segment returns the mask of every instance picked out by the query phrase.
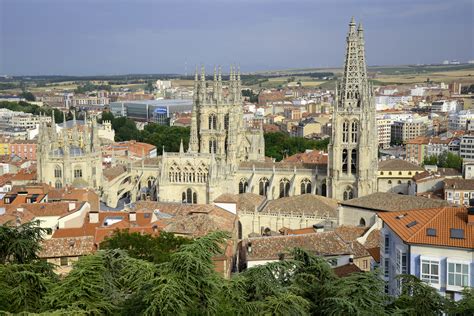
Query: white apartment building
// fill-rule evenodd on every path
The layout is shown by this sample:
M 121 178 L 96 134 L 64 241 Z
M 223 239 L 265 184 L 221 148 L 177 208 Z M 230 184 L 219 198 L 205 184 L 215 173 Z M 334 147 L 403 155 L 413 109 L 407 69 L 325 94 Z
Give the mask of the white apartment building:
M 460 144 L 460 148 L 459 153 L 460 157 L 466 160 L 474 160 L 474 135 L 463 135 L 461 138 Z
M 470 110 L 464 110 L 462 111 L 461 111 L 449 114 L 448 121 L 448 126 L 449 130 L 466 130 L 468 120 L 474 120 L 474 111 Z
M 462 105 L 457 101 L 459 100 L 440 100 L 438 101 L 433 101 L 431 105 L 431 111 L 434 112 L 457 112 L 461 110 L 462 110 Z
M 379 147 L 385 149 L 390 147 L 391 135 L 391 126 L 394 122 L 392 120 L 379 117 L 378 116 L 377 121 L 378 137 L 379 143 Z

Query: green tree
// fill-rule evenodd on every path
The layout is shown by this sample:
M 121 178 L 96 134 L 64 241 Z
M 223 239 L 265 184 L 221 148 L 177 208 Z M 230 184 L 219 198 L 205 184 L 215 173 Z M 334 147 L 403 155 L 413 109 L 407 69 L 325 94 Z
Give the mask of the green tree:
M 157 237 L 146 234 L 141 234 L 137 232 L 131 233 L 126 230 L 116 230 L 111 237 L 105 238 L 107 239 L 100 244 L 100 249 L 121 249 L 126 250 L 131 257 L 157 263 L 161 263 L 169 261 L 170 255 L 178 250 L 181 245 L 189 243 L 191 240 L 187 238 L 175 236 L 173 233 L 161 232 Z
M 270 133 L 264 133 L 265 145 L 265 154 L 266 156 L 275 158 L 278 161 L 282 160 L 285 156 L 289 156 L 294 154 L 303 152 L 308 149 L 319 150 L 326 150 L 329 143 L 329 139 L 319 140 L 311 140 L 300 137 L 291 137 L 286 134 L 282 132 L 274 132 Z
M 40 243 L 43 239 L 43 235 L 46 233 L 46 229 L 39 226 L 39 220 L 31 222 L 25 223 L 18 226 L 10 226 L 9 223 L 0 226 L 0 264 L 13 263 L 23 264 L 24 263 L 29 263 L 38 259 L 37 253 L 40 251 Z
M 401 293 L 393 302 L 390 306 L 390 308 L 404 315 L 441 315 L 445 309 L 445 299 L 439 295 L 436 289 L 418 279 L 418 278 L 412 275 L 399 275 L 397 277 L 402 284 Z
M 27 100 L 28 101 L 35 101 L 36 99 L 34 95 L 32 95 L 34 94 L 28 91 L 25 91 L 21 93 L 20 96 L 21 97 Z

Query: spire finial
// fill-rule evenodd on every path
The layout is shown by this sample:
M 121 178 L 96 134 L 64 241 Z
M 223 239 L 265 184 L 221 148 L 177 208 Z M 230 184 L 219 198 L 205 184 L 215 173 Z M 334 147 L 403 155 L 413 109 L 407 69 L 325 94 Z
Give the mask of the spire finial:
M 65 127 L 66 121 L 66 115 L 64 111 L 63 112 L 63 123 Z
M 205 68 L 203 64 L 201 67 L 201 81 L 205 81 Z
M 350 24 L 351 26 L 354 25 L 355 26 L 356 25 L 354 16 L 352 16 L 349 26 Z
M 359 22 L 358 26 L 358 30 L 359 32 L 363 31 L 363 27 L 362 22 Z
M 240 79 L 241 76 L 240 65 L 238 67 L 237 77 L 237 81 L 240 81 L 241 77 Z
M 214 68 L 214 81 L 217 81 L 217 70 L 215 65 Z
M 198 81 L 198 67 L 196 64 L 195 75 L 195 81 Z
M 218 67 L 218 80 L 221 81 L 222 81 L 222 70 L 220 64 Z

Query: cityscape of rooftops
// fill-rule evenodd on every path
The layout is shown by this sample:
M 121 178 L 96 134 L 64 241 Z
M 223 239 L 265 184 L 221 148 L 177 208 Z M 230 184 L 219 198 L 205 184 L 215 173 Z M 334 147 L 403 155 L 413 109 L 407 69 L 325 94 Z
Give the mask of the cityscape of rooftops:
M 436 0 L 319 0 L 221 0 L 119 0 L 0 0 L 0 314 L 90 315 L 474 315 L 474 3 L 470 0 L 451 2 Z

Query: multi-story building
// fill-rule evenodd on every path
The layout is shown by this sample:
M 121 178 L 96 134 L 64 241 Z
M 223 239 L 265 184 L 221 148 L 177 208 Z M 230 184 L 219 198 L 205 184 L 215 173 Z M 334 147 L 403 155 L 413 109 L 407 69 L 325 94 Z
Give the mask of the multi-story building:
M 390 147 L 391 137 L 391 130 L 392 120 L 383 118 L 377 118 L 377 122 L 378 136 L 379 147 L 385 149 Z
M 424 169 L 418 165 L 399 159 L 390 159 L 388 160 L 383 160 L 379 162 L 377 181 L 378 181 L 378 188 L 379 192 L 387 192 L 407 195 L 409 192 L 409 187 L 411 184 L 413 176 L 424 171 Z
M 462 110 L 462 105 L 456 100 L 439 100 L 437 101 L 433 101 L 431 107 L 431 111 L 434 112 L 456 112 Z
M 473 160 L 474 158 L 474 134 L 469 134 L 461 136 L 460 140 L 459 149 L 459 153 L 460 157 L 464 159 Z
M 474 208 L 444 207 L 440 208 L 423 209 L 394 212 L 381 212 L 377 214 L 384 224 L 381 233 L 381 257 L 382 275 L 386 282 L 386 290 L 391 295 L 399 295 L 401 291 L 401 281 L 397 276 L 401 274 L 409 274 L 414 275 L 434 288 L 442 295 L 458 301 L 462 296 L 461 292 L 466 287 L 474 285 Z
M 34 140 L 12 140 L 9 144 L 9 152 L 11 155 L 15 155 L 25 160 L 36 160 L 36 152 L 37 142 Z
M 413 139 L 420 136 L 428 136 L 432 128 L 431 121 L 425 120 L 408 120 L 406 121 L 396 121 L 392 124 L 391 129 L 391 138 L 392 142 L 398 142 L 405 143 L 409 140 Z
M 424 158 L 425 156 L 426 158 L 426 147 L 428 142 L 428 138 L 423 136 L 422 136 L 411 139 L 406 142 L 406 159 L 409 161 L 417 163 L 422 163 Z
M 449 130 L 466 130 L 467 128 L 467 122 L 471 120 L 474 120 L 474 111 L 470 110 L 464 110 L 462 111 L 461 111 L 449 114 L 448 121 L 448 126 Z
M 302 116 L 301 111 L 299 108 L 295 107 L 288 107 L 284 109 L 284 115 L 287 119 L 294 120 L 300 120 Z
M 474 199 L 474 179 L 453 178 L 451 179 L 446 179 L 444 182 L 444 199 L 452 203 L 459 205 L 470 205 L 470 199 Z

